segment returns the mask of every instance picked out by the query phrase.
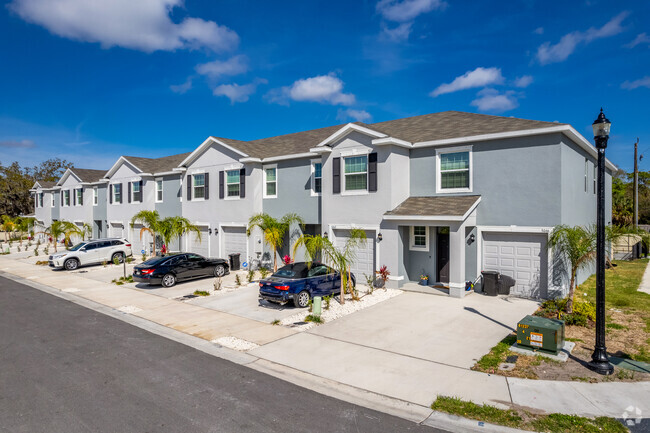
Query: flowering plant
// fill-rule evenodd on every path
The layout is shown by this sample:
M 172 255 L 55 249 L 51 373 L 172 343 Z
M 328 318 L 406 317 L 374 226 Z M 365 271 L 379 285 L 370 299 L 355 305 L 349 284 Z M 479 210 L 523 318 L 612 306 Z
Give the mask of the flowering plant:
M 382 280 L 385 282 L 387 281 L 390 274 L 386 265 L 384 265 L 380 267 L 381 268 L 377 272 Z
M 420 280 L 428 280 L 429 278 L 429 276 L 425 274 L 421 275 L 420 276 Z
M 282 260 L 285 265 L 292 263 L 292 259 L 291 259 L 290 255 L 285 255 Z

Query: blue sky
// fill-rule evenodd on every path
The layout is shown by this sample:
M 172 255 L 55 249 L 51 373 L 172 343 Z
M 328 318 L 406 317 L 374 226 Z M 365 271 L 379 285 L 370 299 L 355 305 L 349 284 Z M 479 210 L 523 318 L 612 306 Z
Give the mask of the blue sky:
M 639 168 L 650 171 L 650 125 L 647 104 L 650 94 L 650 8 L 648 1 L 456 1 L 452 0 L 278 1 L 114 0 L 106 3 L 87 0 L 13 0 L 0 7 L 0 160 L 4 165 L 15 159 L 28 166 L 57 155 L 85 168 L 108 169 L 120 154 L 155 157 L 194 150 L 208 135 L 248 140 L 358 120 L 369 123 L 446 110 L 467 111 L 569 123 L 591 140 L 591 124 L 602 105 L 613 126 L 607 156 L 624 170 L 632 170 L 634 141 L 640 137 L 640 151 L 647 153 Z

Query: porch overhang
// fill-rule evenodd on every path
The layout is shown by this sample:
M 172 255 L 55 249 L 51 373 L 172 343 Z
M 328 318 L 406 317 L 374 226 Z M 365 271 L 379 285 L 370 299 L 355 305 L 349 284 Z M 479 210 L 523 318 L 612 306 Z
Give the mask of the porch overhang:
M 477 195 L 451 195 L 447 196 L 409 197 L 394 209 L 385 213 L 383 219 L 389 221 L 437 222 L 447 221 L 461 223 L 465 221 L 473 214 L 481 200 L 481 196 Z

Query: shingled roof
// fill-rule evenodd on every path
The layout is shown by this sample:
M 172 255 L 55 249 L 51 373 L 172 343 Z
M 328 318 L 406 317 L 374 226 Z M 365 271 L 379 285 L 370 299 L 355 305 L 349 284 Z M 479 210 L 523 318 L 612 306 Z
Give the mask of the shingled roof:
M 457 196 L 409 197 L 394 209 L 385 213 L 384 216 L 432 216 L 455 217 L 463 217 L 476 203 L 480 199 L 480 195 L 467 195 L 461 196 Z
M 37 183 L 42 187 L 40 188 L 47 189 L 52 188 L 56 185 L 56 181 L 51 181 L 37 180 L 36 183 Z
M 160 158 L 147 158 L 131 156 L 124 156 L 124 158 L 139 169 L 144 173 L 159 173 L 168 172 L 179 165 L 191 153 L 184 153 Z
M 70 170 L 83 182 L 90 182 L 88 183 L 96 182 L 102 179 L 106 175 L 106 170 L 85 169 L 77 168 L 71 168 Z

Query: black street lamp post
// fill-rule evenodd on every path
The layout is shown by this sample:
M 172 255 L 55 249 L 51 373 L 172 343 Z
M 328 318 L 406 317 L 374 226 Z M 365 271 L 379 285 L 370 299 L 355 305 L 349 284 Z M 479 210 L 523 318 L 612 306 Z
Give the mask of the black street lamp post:
M 608 358 L 605 342 L 605 320 L 606 316 L 605 309 L 605 151 L 609 137 L 611 123 L 605 116 L 601 108 L 600 113 L 592 125 L 598 156 L 597 203 L 597 208 L 596 279 L 596 328 L 595 347 L 592 357 L 592 361 L 588 364 L 589 368 L 600 374 L 609 375 L 613 373 L 613 367 Z

